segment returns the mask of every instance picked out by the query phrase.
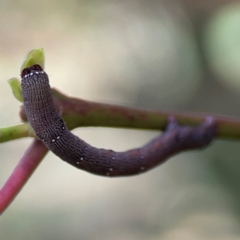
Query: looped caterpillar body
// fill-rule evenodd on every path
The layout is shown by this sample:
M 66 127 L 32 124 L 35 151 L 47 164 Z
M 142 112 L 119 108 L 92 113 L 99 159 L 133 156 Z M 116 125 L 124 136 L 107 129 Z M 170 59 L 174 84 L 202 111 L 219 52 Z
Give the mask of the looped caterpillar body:
M 34 65 L 23 70 L 21 74 L 22 80 L 22 91 L 24 102 L 24 106 L 27 118 L 29 122 L 36 134 L 47 147 L 50 150 L 63 160 L 80 169 L 99 175 L 112 177 L 113 176 L 125 176 L 138 174 L 146 171 L 164 162 L 169 157 L 181 151 L 196 148 L 200 148 L 206 146 L 214 137 L 216 133 L 216 125 L 212 118 L 207 118 L 206 122 L 197 127 L 182 127 L 178 126 L 174 118 L 170 118 L 167 130 L 161 135 L 142 147 L 123 152 L 116 152 L 112 150 L 100 149 L 92 146 L 82 140 L 70 132 L 67 128 L 63 120 L 60 116 L 54 104 L 50 86 L 48 76 L 39 65 Z

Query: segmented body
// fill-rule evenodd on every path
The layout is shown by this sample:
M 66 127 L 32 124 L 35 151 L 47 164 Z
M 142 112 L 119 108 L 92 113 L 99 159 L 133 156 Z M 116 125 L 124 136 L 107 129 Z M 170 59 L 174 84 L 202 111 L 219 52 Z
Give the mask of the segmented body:
M 59 114 L 54 104 L 48 77 L 38 64 L 33 66 L 22 71 L 22 92 L 24 100 L 24 105 L 27 118 L 36 134 L 49 149 L 63 160 L 80 169 L 96 174 L 106 176 L 122 176 L 138 174 L 148 170 L 165 161 L 167 157 L 181 150 L 190 149 L 196 147 L 196 140 L 193 133 L 193 139 L 187 141 L 181 138 L 181 134 L 172 127 L 169 131 L 153 140 L 145 146 L 127 151 L 123 152 L 116 152 L 112 150 L 108 150 L 96 148 L 83 141 L 68 130 L 63 120 Z M 208 138 L 199 142 L 199 146 L 204 146 L 212 139 L 209 135 Z M 182 133 L 188 131 L 191 135 L 191 128 L 182 128 Z M 197 133 L 198 137 L 202 135 L 201 128 Z

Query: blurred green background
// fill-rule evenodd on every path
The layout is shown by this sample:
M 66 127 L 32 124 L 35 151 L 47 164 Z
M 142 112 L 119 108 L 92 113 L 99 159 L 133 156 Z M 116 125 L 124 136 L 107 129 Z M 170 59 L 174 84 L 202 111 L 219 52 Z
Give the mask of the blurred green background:
M 240 116 L 240 1 L 177 0 L 171 1 L 136 0 L 120 1 L 76 1 L 72 0 L 12 1 L 1 0 L 0 5 L 0 127 L 19 124 L 18 110 L 20 104 L 14 99 L 6 80 L 15 76 L 19 76 L 20 66 L 26 53 L 36 47 L 43 47 L 46 55 L 46 70 L 50 77 L 51 85 L 70 95 L 90 100 L 156 109 L 204 112 Z M 108 179 L 77 170 L 51 154 L 47 156 L 25 187 L 0 219 L 0 239 L 52 239 L 121 240 L 162 239 L 166 240 L 179 239 L 240 239 L 240 205 L 239 142 L 217 141 L 204 151 L 194 151 L 178 155 L 154 170 L 135 177 Z M 100 128 L 82 128 L 73 131 L 93 146 L 122 150 L 143 145 L 150 139 L 158 135 L 158 132 Z M 0 183 L 3 185 L 32 139 L 24 139 L 0 145 Z

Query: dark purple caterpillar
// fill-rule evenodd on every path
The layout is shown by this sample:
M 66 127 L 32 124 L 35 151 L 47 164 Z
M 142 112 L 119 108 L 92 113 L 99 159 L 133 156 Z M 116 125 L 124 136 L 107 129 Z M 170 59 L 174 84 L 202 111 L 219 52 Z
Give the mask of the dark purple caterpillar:
M 111 150 L 99 149 L 91 146 L 70 132 L 67 128 L 63 120 L 60 116 L 54 104 L 47 74 L 42 69 L 39 65 L 34 65 L 23 70 L 21 74 L 22 80 L 22 92 L 24 100 L 24 105 L 27 118 L 36 134 L 49 149 L 63 160 L 80 169 L 96 174 L 104 176 L 124 176 L 138 174 L 146 171 L 162 163 L 169 157 L 181 151 L 186 150 L 203 147 L 209 144 L 216 134 L 216 125 L 212 118 L 207 118 L 206 122 L 197 127 L 182 127 L 178 126 L 174 118 L 170 118 L 167 130 L 160 136 L 153 140 L 143 147 L 123 152 L 116 152 Z

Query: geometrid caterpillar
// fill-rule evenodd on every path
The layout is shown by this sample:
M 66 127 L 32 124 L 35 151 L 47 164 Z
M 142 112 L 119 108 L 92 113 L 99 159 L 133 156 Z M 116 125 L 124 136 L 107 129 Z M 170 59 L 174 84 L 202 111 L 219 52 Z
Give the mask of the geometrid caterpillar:
M 116 152 L 111 150 L 99 149 L 91 146 L 70 132 L 67 128 L 64 122 L 60 116 L 54 104 L 51 89 L 49 83 L 48 76 L 39 65 L 34 65 L 23 70 L 21 74 L 22 80 L 22 91 L 24 102 L 24 106 L 27 118 L 29 122 L 36 134 L 46 146 L 50 150 L 63 160 L 80 169 L 96 174 L 104 176 L 124 176 L 138 174 L 146 171 L 164 162 L 169 157 L 179 152 L 196 148 L 201 148 L 208 145 L 214 137 L 216 133 L 216 125 L 212 117 L 207 117 L 206 122 L 197 127 L 180 127 L 173 118 L 169 119 L 168 127 L 164 133 L 147 144 L 143 147 L 123 152 Z

